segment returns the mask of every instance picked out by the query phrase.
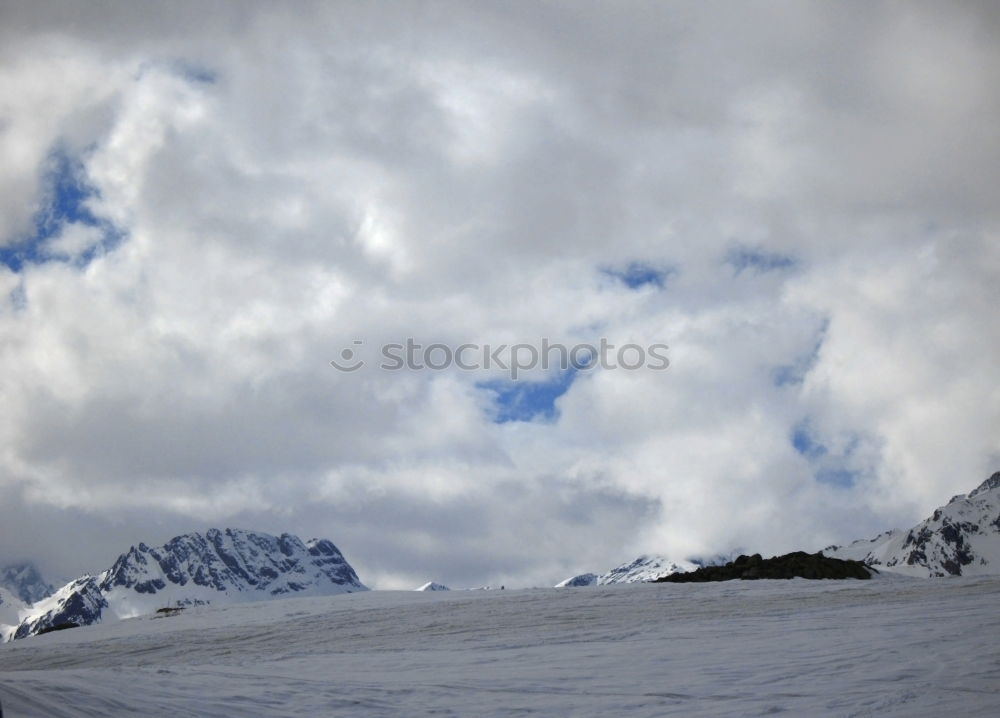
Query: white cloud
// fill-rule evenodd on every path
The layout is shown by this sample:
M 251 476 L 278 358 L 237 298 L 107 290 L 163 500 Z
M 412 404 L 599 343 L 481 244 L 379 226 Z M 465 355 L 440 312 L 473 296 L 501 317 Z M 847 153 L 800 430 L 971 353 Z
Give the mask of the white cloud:
M 28 5 L 13 7 L 0 35 L 0 248 L 23 238 L 44 195 L 45 159 L 58 147 L 79 159 L 96 191 L 86 206 L 124 232 L 123 240 L 82 267 L 71 262 L 96 242 L 92 229 L 69 225 L 48 241 L 49 260 L 0 271 L 0 484 L 12 497 L 0 518 L 20 535 L 9 551 L 29 553 L 33 535 L 41 557 L 65 573 L 107 564 L 115 547 L 213 523 L 328 535 L 380 584 L 553 582 L 576 570 L 599 570 L 642 550 L 675 553 L 812 548 L 915 519 L 997 467 L 996 278 L 1000 273 L 995 192 L 1000 146 L 994 128 L 1000 102 L 994 11 L 969 8 L 834 9 L 805 6 L 747 6 L 721 15 L 697 3 L 673 9 L 533 6 L 514 19 L 499 6 L 406 6 L 388 9 L 232 5 L 147 14 L 121 7 L 102 19 Z M 327 362 L 357 337 L 368 351 L 408 336 L 427 342 L 610 341 L 667 342 L 672 365 L 666 372 L 605 372 L 579 377 L 558 401 L 556 422 L 492 424 L 484 373 L 336 373 Z M 632 290 L 603 271 L 635 262 L 672 269 L 661 289 Z M 805 424 L 826 452 L 820 462 L 797 453 L 791 436 Z M 789 260 L 736 271 L 733 247 Z M 64 521 L 78 555 L 40 535 Z M 817 480 L 826 469 L 851 472 L 851 486 Z

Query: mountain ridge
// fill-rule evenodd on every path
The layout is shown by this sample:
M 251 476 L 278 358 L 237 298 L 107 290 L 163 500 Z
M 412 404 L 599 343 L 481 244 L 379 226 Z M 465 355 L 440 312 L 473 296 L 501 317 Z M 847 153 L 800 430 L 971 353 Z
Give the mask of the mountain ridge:
M 327 539 L 311 539 L 304 542 L 296 536 L 286 533 L 276 536 L 260 532 L 229 528 L 187 533 L 175 537 L 161 546 L 151 547 L 141 542 L 119 556 L 110 568 L 99 574 L 81 576 L 26 609 L 15 627 L 7 632 L 12 638 L 22 638 L 65 623 L 82 625 L 145 614 L 166 607 L 232 603 L 298 595 L 311 596 L 368 590 L 335 545 Z
M 835 558 L 859 560 L 882 571 L 922 577 L 991 575 L 1000 573 L 1000 471 L 993 474 L 967 494 L 958 494 L 933 512 L 931 516 L 907 530 L 893 529 L 870 539 L 861 539 L 845 545 L 832 545 L 823 550 L 824 555 Z

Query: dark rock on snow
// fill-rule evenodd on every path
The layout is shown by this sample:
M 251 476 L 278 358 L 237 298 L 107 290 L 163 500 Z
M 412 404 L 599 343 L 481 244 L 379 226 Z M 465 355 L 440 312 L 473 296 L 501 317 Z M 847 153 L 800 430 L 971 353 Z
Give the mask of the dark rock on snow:
M 870 579 L 872 570 L 859 561 L 845 560 L 825 557 L 822 553 L 810 554 L 803 552 L 794 552 L 764 560 L 759 553 L 751 556 L 742 555 L 733 561 L 721 566 L 706 566 L 691 572 L 672 574 L 658 578 L 655 582 L 673 582 L 678 583 L 720 581 L 739 579 L 747 580 L 766 579 L 790 579 L 796 577 L 810 579 Z

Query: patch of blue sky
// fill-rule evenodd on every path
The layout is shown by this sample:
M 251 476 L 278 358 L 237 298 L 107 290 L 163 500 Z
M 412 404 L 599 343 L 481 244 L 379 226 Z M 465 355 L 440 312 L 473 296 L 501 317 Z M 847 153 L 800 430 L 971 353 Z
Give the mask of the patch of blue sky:
M 817 438 L 808 420 L 803 420 L 796 425 L 791 432 L 790 441 L 795 450 L 811 463 L 814 478 L 817 482 L 842 488 L 849 488 L 855 485 L 861 473 L 850 467 L 852 457 L 860 445 L 860 437 L 854 436 L 841 451 L 833 452 Z
M 559 418 L 555 404 L 556 400 L 567 392 L 577 377 L 578 370 L 570 368 L 536 381 L 523 379 L 515 381 L 503 379 L 478 382 L 476 387 L 492 393 L 494 402 L 492 417 L 494 422 L 500 424 L 517 421 L 526 422 L 541 420 L 551 422 Z
M 675 271 L 671 268 L 656 267 L 646 263 L 635 261 L 618 268 L 607 267 L 600 270 L 606 275 L 618 280 L 630 289 L 637 290 L 650 286 L 661 289 L 665 286 L 668 279 Z
M 815 438 L 807 422 L 801 422 L 794 427 L 792 432 L 791 439 L 792 444 L 797 452 L 807 458 L 814 459 L 826 455 L 827 451 L 826 447 Z
M 90 208 L 89 199 L 98 196 L 98 190 L 88 181 L 83 161 L 64 149 L 58 148 L 50 154 L 42 179 L 40 206 L 32 219 L 32 230 L 26 235 L 0 248 L 0 263 L 15 272 L 21 272 L 26 264 L 39 264 L 51 261 L 69 261 L 82 266 L 117 245 L 124 237 L 124 233 L 111 222 L 95 215 Z M 52 251 L 49 241 L 61 234 L 70 224 L 96 229 L 99 240 L 72 256 Z

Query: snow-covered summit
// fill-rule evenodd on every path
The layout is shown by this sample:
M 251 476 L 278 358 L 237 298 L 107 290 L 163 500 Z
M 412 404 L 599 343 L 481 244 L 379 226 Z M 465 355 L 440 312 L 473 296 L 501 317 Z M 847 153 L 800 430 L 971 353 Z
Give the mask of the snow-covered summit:
M 829 546 L 823 553 L 830 557 L 861 560 L 881 570 L 922 577 L 1000 574 L 1000 472 L 996 472 L 968 494 L 960 494 L 933 512 L 932 516 L 907 531 L 898 529 L 886 532 L 872 539 L 856 541 L 846 546 Z
M 450 591 L 450 588 L 446 585 L 431 581 L 427 583 L 414 590 L 417 591 Z
M 677 561 L 658 556 L 643 555 L 631 562 L 612 569 L 598 578 L 598 585 L 651 581 L 661 576 L 694 570 L 697 566 L 691 561 L 683 560 Z
M 44 580 L 34 564 L 27 561 L 9 565 L 0 570 L 0 587 L 5 588 L 20 599 L 23 603 L 30 604 L 49 596 L 54 592 L 54 588 Z
M 618 566 L 603 574 L 586 573 L 571 577 L 557 584 L 556 588 L 567 587 L 574 587 L 651 581 L 661 576 L 693 570 L 699 566 L 694 562 L 686 560 L 676 561 L 659 556 L 643 555 L 630 562 Z
M 17 627 L 13 637 L 21 638 L 62 623 L 90 624 L 109 619 L 126 618 L 152 612 L 165 607 L 228 603 L 294 596 L 315 596 L 367 590 L 335 545 L 326 539 L 312 539 L 306 542 L 290 534 L 278 536 L 237 529 L 211 529 L 203 534 L 191 533 L 176 537 L 158 548 L 141 543 L 120 556 L 109 569 L 95 576 L 84 576 L 71 582 L 49 597 L 33 605 Z
M 599 577 L 598 574 L 592 573 L 584 573 L 568 578 L 561 582 L 555 585 L 555 588 L 576 587 L 581 587 L 597 585 Z

